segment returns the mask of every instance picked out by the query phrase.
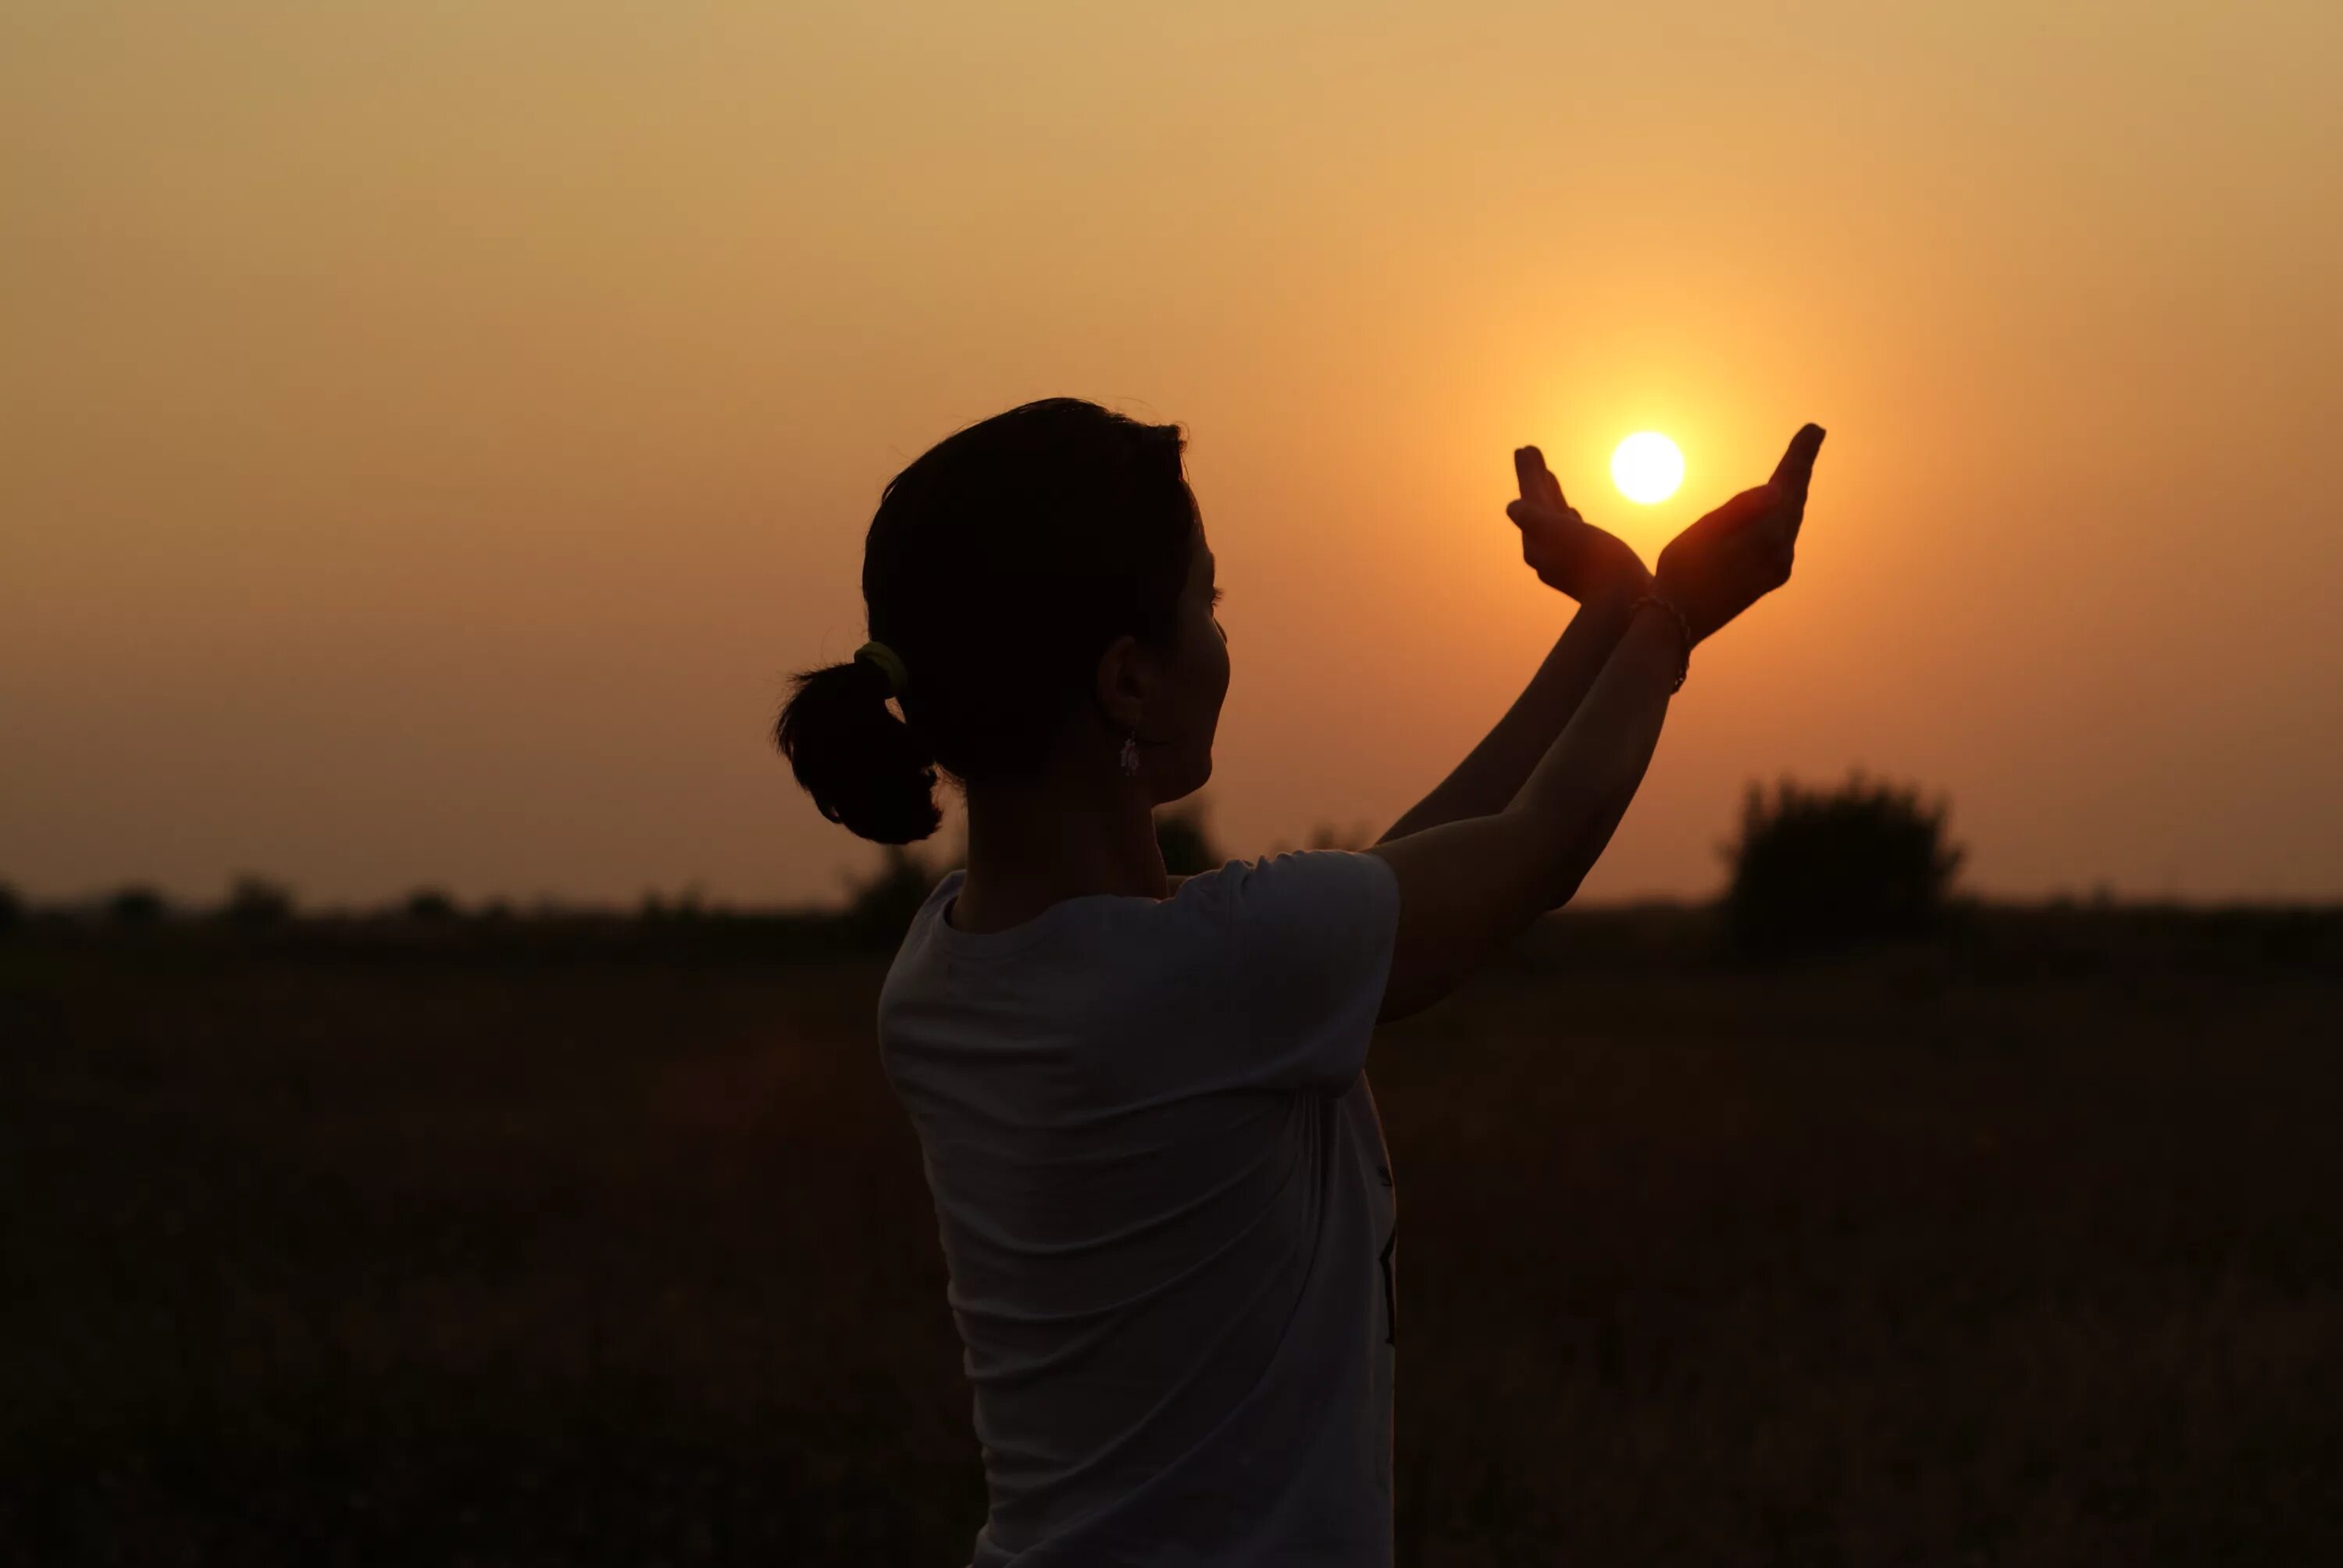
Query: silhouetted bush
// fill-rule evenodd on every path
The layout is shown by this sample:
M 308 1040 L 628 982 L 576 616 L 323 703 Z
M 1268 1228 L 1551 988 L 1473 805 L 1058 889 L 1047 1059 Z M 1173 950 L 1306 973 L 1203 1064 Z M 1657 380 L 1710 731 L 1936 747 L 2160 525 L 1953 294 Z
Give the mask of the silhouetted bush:
M 0 883 L 0 934 L 4 934 L 17 926 L 24 918 L 24 907 L 22 900 L 11 884 Z
M 1205 826 L 1205 810 L 1202 804 L 1191 801 L 1175 806 L 1157 814 L 1154 820 L 1156 837 L 1167 872 L 1173 876 L 1194 875 L 1216 869 L 1223 861 Z
M 221 914 L 228 922 L 254 930 L 281 925 L 291 919 L 296 906 L 290 889 L 258 877 L 246 875 L 236 879 Z
M 890 950 L 900 941 L 943 870 L 904 845 L 884 846 L 880 869 L 874 876 L 852 885 L 843 924 L 848 939 L 853 945 L 875 950 Z
M 106 899 L 104 907 L 106 918 L 112 924 L 133 927 L 151 926 L 158 923 L 169 913 L 166 900 L 156 889 L 144 885 L 135 884 L 123 887 Z
M 455 920 L 461 912 L 450 894 L 435 888 L 421 888 L 411 892 L 405 901 L 403 912 L 407 920 L 419 923 L 438 924 Z
M 1338 849 L 1355 852 L 1364 850 L 1375 842 L 1376 835 L 1372 824 L 1356 822 L 1342 828 L 1328 822 L 1322 822 L 1313 829 L 1308 846 L 1312 850 Z
M 693 886 L 671 900 L 654 890 L 646 894 L 638 910 L 638 919 L 647 924 L 699 921 L 709 914 L 700 890 Z
M 1836 789 L 1807 788 L 1784 779 L 1770 798 L 1753 782 L 1745 799 L 1739 839 L 1725 850 L 1734 870 L 1725 903 L 1725 924 L 1734 946 L 1746 955 L 1773 958 L 1842 950 L 1871 941 L 1923 936 L 1936 929 L 1946 913 L 1950 886 L 1966 852 L 1946 839 L 1946 803 L 1924 804 L 1916 789 L 1868 780 L 1859 771 Z

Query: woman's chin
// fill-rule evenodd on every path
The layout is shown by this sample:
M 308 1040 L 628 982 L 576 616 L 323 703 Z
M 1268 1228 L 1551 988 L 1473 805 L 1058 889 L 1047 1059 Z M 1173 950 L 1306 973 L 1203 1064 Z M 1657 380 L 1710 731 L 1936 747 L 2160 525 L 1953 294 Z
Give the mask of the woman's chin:
M 1153 801 L 1156 806 L 1169 805 L 1194 794 L 1209 782 L 1212 770 L 1212 759 L 1207 755 L 1196 769 L 1183 771 L 1179 775 L 1165 781 Z

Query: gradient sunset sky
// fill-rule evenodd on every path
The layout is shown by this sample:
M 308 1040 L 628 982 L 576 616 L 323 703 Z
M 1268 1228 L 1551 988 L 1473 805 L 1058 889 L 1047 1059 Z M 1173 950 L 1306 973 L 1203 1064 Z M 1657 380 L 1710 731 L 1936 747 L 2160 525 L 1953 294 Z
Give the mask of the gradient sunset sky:
M 1526 678 L 1567 611 L 1518 561 L 1510 448 L 1541 443 L 1574 503 L 1644 549 L 1769 467 L 1800 421 L 1828 427 L 1795 581 L 1699 652 L 1645 788 L 1587 896 L 1711 892 L 1745 780 L 1868 769 L 1948 793 L 1978 890 L 2226 898 L 2343 897 L 2343 5 L 1963 4 L 916 5 L 92 4 L 11 5 L 0 26 L 0 879 L 45 899 L 144 880 L 195 900 L 259 871 L 318 903 L 386 900 L 411 888 L 630 901 L 650 888 L 750 902 L 829 898 L 873 852 L 816 817 L 767 739 L 789 670 L 844 657 L 862 639 L 860 543 L 884 481 L 950 429 L 1033 397 L 1069 393 L 1186 426 L 1236 663 L 1209 801 L 1233 851 L 1388 821 L 1441 777 Z M 1639 428 L 1672 434 L 1689 465 L 1677 498 L 1645 508 L 1612 488 L 1607 454 Z

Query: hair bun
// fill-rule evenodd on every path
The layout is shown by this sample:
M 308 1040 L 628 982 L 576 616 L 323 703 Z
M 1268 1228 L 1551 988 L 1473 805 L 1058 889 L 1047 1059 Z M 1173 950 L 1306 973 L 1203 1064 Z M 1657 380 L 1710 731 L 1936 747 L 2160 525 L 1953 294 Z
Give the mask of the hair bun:
M 942 816 L 934 799 L 935 760 L 912 730 L 888 705 L 894 688 L 892 673 L 877 660 L 859 654 L 852 661 L 799 673 L 776 725 L 775 740 L 823 816 L 867 839 L 884 844 L 904 844 L 926 839 L 940 827 Z

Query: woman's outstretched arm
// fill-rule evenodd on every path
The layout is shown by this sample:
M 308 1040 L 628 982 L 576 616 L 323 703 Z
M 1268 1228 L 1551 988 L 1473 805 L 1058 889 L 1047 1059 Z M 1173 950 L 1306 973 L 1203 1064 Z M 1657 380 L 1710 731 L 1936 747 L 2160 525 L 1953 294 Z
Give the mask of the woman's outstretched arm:
M 1433 791 L 1395 821 L 1377 842 L 1387 842 L 1442 824 L 1503 810 L 1572 719 L 1603 671 L 1628 626 L 1631 604 L 1641 588 L 1624 586 L 1582 605 L 1523 690 L 1488 733 Z
M 1521 530 L 1524 558 L 1548 584 L 1579 602 L 1581 607 L 1523 692 L 1492 729 L 1431 793 L 1406 812 L 1378 841 L 1383 843 L 1436 825 L 1502 810 L 1510 802 L 1584 699 L 1625 630 L 1633 600 L 1649 588 L 1650 576 L 1632 548 L 1604 530 L 1590 525 L 1569 504 L 1536 447 L 1527 446 L 1513 454 L 1521 497 L 1507 510 Z
M 1685 652 L 1681 631 L 1664 610 L 1647 606 L 1636 615 L 1585 699 L 1510 803 L 1498 812 L 1462 818 L 1388 840 L 1368 851 L 1387 859 L 1401 884 L 1399 925 L 1382 1015 L 1385 1020 L 1407 1015 L 1437 1000 L 1537 916 L 1567 902 L 1599 856 L 1634 795 L 1658 740 L 1675 675 Z
M 1400 884 L 1399 920 L 1382 1017 L 1397 1019 L 1436 1000 L 1543 912 L 1566 903 L 1606 845 L 1637 789 L 1655 747 L 1676 675 L 1689 648 L 1788 578 L 1821 429 L 1809 424 L 1795 437 L 1772 483 L 1742 493 L 1684 530 L 1662 556 L 1654 591 L 1666 605 L 1640 608 L 1585 697 L 1512 799 L 1493 813 L 1463 818 L 1387 840 L 1369 851 L 1390 863 Z

